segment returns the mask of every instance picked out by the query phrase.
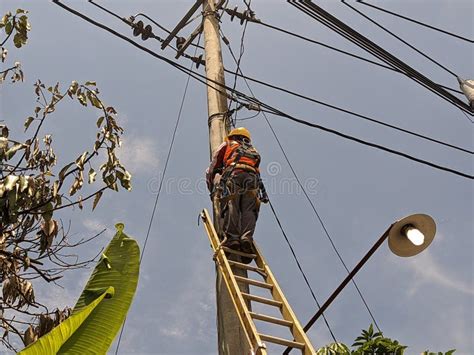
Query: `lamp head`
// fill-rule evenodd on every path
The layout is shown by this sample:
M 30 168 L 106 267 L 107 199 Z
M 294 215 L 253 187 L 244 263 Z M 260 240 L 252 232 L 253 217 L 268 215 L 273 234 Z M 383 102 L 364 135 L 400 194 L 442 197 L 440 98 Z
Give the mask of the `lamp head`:
M 420 253 L 429 246 L 435 237 L 436 229 L 436 224 L 431 216 L 424 214 L 415 214 L 406 217 L 394 223 L 389 232 L 388 241 L 390 250 L 395 254 L 402 257 L 407 257 L 416 255 Z

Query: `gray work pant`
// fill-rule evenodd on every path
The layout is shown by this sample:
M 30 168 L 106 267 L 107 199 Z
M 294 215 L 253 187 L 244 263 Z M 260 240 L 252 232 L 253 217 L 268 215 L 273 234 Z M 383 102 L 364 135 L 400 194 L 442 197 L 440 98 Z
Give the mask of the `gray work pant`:
M 256 174 L 248 172 L 238 172 L 231 176 L 226 183 L 230 194 L 229 199 L 223 204 L 223 230 L 228 239 L 240 239 L 243 235 L 252 239 L 258 216 L 260 203 L 258 197 L 259 180 Z

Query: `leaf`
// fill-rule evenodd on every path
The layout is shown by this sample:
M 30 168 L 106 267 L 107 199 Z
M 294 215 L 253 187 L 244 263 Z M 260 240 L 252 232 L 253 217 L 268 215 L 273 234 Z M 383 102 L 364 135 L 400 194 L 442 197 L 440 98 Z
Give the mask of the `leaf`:
M 69 168 L 74 164 L 76 163 L 72 162 L 68 164 L 62 168 L 59 174 L 59 179 L 62 180 L 63 180 L 65 176 L 68 169 Z
M 30 116 L 31 117 L 28 117 L 25 121 L 24 125 L 25 129 L 25 133 L 26 132 L 31 124 L 34 120 L 34 118 Z
M 97 123 L 97 127 L 100 128 L 100 125 L 101 127 L 103 121 L 105 117 L 103 116 L 102 116 L 98 118 Z
M 35 342 L 29 345 L 17 354 L 30 355 L 53 354 L 59 353 L 61 347 L 81 326 L 88 318 L 91 314 L 103 300 L 107 294 L 113 294 L 114 290 L 112 286 L 106 290 L 86 307 L 82 311 L 72 315 L 58 326 L 44 336 L 40 338 Z
M 95 181 L 96 177 L 97 174 L 93 168 L 90 168 L 88 175 L 88 180 L 89 184 L 93 183 Z
M 5 182 L 5 190 L 8 191 L 12 190 L 16 184 L 19 179 L 19 177 L 14 175 L 8 175 Z
M 103 192 L 101 191 L 99 191 L 95 196 L 93 203 L 92 211 L 93 210 L 96 208 L 96 207 L 99 201 L 102 196 Z
M 54 329 L 20 352 L 21 355 L 33 355 L 63 353 L 80 354 L 105 354 L 109 348 L 122 325 L 131 303 L 137 287 L 139 271 L 139 248 L 137 242 L 124 234 L 122 224 L 104 253 L 108 259 L 111 269 L 107 268 L 104 262 L 99 261 L 78 301 L 75 306 L 71 316 Z
M 87 81 L 85 84 L 85 86 L 96 86 L 96 82 L 94 81 Z
M 83 168 L 84 163 L 87 157 L 88 153 L 86 150 L 85 152 L 83 152 L 81 156 L 76 159 L 76 164 L 78 168 L 82 170 Z

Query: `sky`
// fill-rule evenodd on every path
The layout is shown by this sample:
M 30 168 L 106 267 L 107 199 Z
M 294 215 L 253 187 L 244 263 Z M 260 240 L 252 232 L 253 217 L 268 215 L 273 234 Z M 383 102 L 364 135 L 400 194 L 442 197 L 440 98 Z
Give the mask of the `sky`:
M 346 264 L 351 270 L 392 222 L 412 213 L 429 213 L 437 223 L 437 235 L 428 249 L 413 258 L 400 258 L 391 253 L 387 245 L 382 245 L 355 278 L 384 334 L 409 346 L 408 354 L 457 348 L 457 354 L 474 354 L 473 184 L 470 180 L 438 170 L 277 117 L 268 117 Z M 22 126 L 35 107 L 33 84 L 39 77 L 44 83 L 68 86 L 73 81 L 96 80 L 104 101 L 115 107 L 125 131 L 120 157 L 133 176 L 133 190 L 107 193 L 94 213 L 89 203 L 83 211 L 62 211 L 60 217 L 72 223 L 70 239 L 89 236 L 106 227 L 104 236 L 76 252 L 84 258 L 90 257 L 107 244 L 114 233 L 114 223 L 125 222 L 125 231 L 143 246 L 186 80 L 186 74 L 46 1 L 0 1 L 1 13 L 21 7 L 28 10 L 32 29 L 27 47 L 17 50 L 10 48 L 10 62 L 20 61 L 26 76 L 23 84 L 1 86 L 0 113 L 16 138 L 25 137 Z M 211 249 L 202 225 L 198 227 L 198 213 L 211 204 L 202 182 L 209 159 L 205 86 L 191 80 L 162 192 L 142 262 L 138 289 L 127 319 L 119 354 L 217 354 L 215 275 Z M 246 75 L 472 150 L 473 144 L 472 125 L 461 111 L 404 76 L 251 23 L 247 27 L 241 69 Z M 347 275 L 298 185 L 261 114 L 243 123 L 252 131 L 253 141 L 262 156 L 262 172 L 270 197 L 319 301 L 323 302 Z M 442 147 L 267 88 L 251 84 L 257 98 L 287 113 L 472 175 L 474 168 L 469 154 Z M 268 206 L 262 206 L 255 238 L 298 317 L 303 325 L 318 310 Z M 468 43 L 356 4 L 358 8 L 464 78 L 473 78 L 474 51 Z M 45 126 L 44 134 L 51 133 L 60 164 L 72 160 L 94 143 L 96 112 L 67 101 Z M 384 1 L 383 7 L 467 37 L 474 38 L 474 4 L 469 0 L 400 1 Z M 435 81 L 454 88 L 458 87 L 455 78 L 336 1 L 320 1 L 322 7 Z M 257 18 L 368 58 L 371 56 L 283 1 L 252 1 Z M 325 314 L 337 339 L 349 345 L 372 322 L 354 287 L 349 284 Z M 194 1 L 99 1 L 123 17 L 143 12 L 168 28 L 173 28 Z M 73 306 L 92 269 L 68 273 L 59 288 L 39 283 L 36 287 L 37 297 L 52 307 Z M 124 24 L 85 1 L 70 0 L 65 3 L 131 37 L 131 30 Z M 220 24 L 235 53 L 239 51 L 242 26 L 225 16 Z M 323 321 L 319 320 L 308 334 L 316 349 L 333 341 Z M 167 57 L 174 58 L 173 50 L 161 51 L 158 41 L 136 41 Z M 224 65 L 232 71 L 236 66 L 223 46 Z M 198 19 L 182 31 L 186 37 L 198 23 Z M 230 0 L 229 7 L 245 7 L 240 0 Z M 238 118 L 246 118 L 254 113 L 241 110 Z M 237 81 L 237 89 L 247 92 L 243 82 Z M 182 57 L 178 62 L 189 67 L 190 63 Z M 228 86 L 233 84 L 233 76 L 226 76 Z

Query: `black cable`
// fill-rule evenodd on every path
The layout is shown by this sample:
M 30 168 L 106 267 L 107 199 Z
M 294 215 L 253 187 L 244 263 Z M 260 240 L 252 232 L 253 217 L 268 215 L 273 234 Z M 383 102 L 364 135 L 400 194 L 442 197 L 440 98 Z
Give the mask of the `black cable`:
M 376 21 L 371 18 L 359 10 L 349 4 L 345 0 L 341 0 L 341 2 L 366 19 L 384 31 L 400 41 L 418 53 L 447 72 L 453 76 L 457 78 L 459 76 L 448 68 L 432 58 L 406 41 L 385 27 L 381 25 Z
M 233 94 L 237 97 L 233 97 L 234 100 L 242 99 L 265 108 L 268 110 L 267 112 L 286 118 L 303 122 L 311 125 L 315 128 L 337 135 L 341 137 L 391 153 L 443 171 L 449 172 L 466 178 L 473 179 L 474 177 L 459 171 L 448 168 L 423 160 L 417 158 L 404 153 L 353 137 L 325 127 L 307 122 L 296 118 L 256 99 L 248 96 L 236 90 Z M 182 72 L 192 76 L 196 80 L 214 89 L 227 97 L 231 97 L 225 90 L 231 91 L 231 88 L 216 81 L 211 79 L 207 79 L 204 75 L 197 73 L 191 73 L 189 69 L 141 45 L 129 38 L 75 10 L 65 5 L 57 0 L 51 0 L 56 4 L 75 15 L 96 26 L 112 34 L 151 55 L 156 58 L 165 62 Z M 222 88 L 221 91 L 218 87 Z M 216 85 L 215 87 L 211 83 Z
M 154 218 L 157 207 L 163 184 L 165 178 L 168 165 L 172 151 L 175 140 L 176 135 L 185 101 L 191 77 L 191 75 L 188 75 L 185 86 L 178 113 L 167 155 L 165 162 L 161 179 L 159 185 L 148 227 L 146 237 L 144 242 L 143 251 L 140 258 L 140 265 L 143 258 L 153 223 Z M 122 336 L 124 331 L 126 319 L 125 319 L 121 329 L 115 353 L 117 355 L 119 350 L 120 345 Z M 199 35 L 198 44 L 200 41 L 201 34 Z M 198 48 L 195 48 L 195 55 L 196 53 Z M 190 69 L 192 71 L 193 64 Z
M 88 0 L 88 2 L 99 8 L 104 11 L 122 21 L 128 24 L 129 24 L 127 20 L 126 22 L 126 19 L 121 17 L 115 13 L 102 6 L 101 5 L 96 3 L 92 0 Z
M 92 0 L 88 0 L 90 3 L 111 15 L 124 22 L 128 25 L 130 25 L 130 21 L 129 21 L 125 18 L 121 17 L 112 11 L 99 4 L 96 3 Z M 132 17 L 135 18 L 140 17 L 140 16 L 145 18 L 151 22 L 163 31 L 169 34 L 171 33 L 167 28 L 163 26 L 153 19 L 147 15 L 143 13 L 139 13 Z M 192 43 L 189 45 L 202 49 L 204 49 L 204 47 Z M 173 37 L 178 38 L 177 34 Z M 162 40 L 159 37 L 155 39 L 157 39 Z
M 451 144 L 423 135 L 386 123 L 345 109 L 340 108 L 336 106 L 294 92 L 250 77 L 244 75 L 240 69 L 240 64 L 237 60 L 235 55 L 228 41 L 220 30 L 221 37 L 228 48 L 233 59 L 237 64 L 237 68 L 235 72 L 224 69 L 227 72 L 235 76 L 235 77 L 239 76 L 247 80 L 252 81 L 257 83 L 289 94 L 333 109 L 370 121 L 396 130 L 439 144 L 455 149 L 471 154 L 474 154 L 474 152 L 461 147 L 455 146 Z M 233 90 L 235 90 L 235 80 L 234 82 L 234 86 Z M 254 96 L 252 92 L 252 96 Z
M 417 24 L 431 29 L 448 35 L 468 42 L 470 43 L 474 43 L 474 40 L 464 37 L 448 31 L 430 25 L 406 16 L 387 10 L 375 5 L 367 3 L 361 0 L 356 0 L 356 2 L 357 2 L 370 7 L 389 14 Z
M 410 155 L 396 150 L 354 137 L 338 131 L 313 123 L 300 119 L 270 107 L 270 110 L 262 111 L 291 120 L 298 123 L 330 133 L 349 140 L 357 142 L 361 144 L 387 152 L 396 155 L 401 156 L 405 158 L 433 168 L 447 172 L 469 179 L 474 179 L 474 176 L 470 175 L 466 173 L 442 166 Z M 262 107 L 268 106 L 262 103 Z
M 288 165 L 298 184 L 302 190 L 313 211 L 322 227 L 333 249 L 344 267 L 349 274 L 350 272 L 345 263 L 326 227 L 321 217 L 314 204 L 300 180 L 298 175 L 295 170 L 277 134 L 265 113 L 266 112 L 262 112 L 265 119 Z M 362 293 L 354 279 L 352 281 L 371 318 L 379 332 L 381 331 L 375 318 Z M 240 73 L 242 77 L 243 77 L 247 87 L 252 96 L 256 97 L 255 96 L 249 84 L 240 67 L 239 68 Z M 229 50 L 235 62 L 235 57 L 232 50 L 231 45 L 226 43 Z M 319 309 L 321 307 L 318 305 Z
M 234 92 L 236 88 L 238 75 L 237 74 L 239 71 L 242 58 L 245 50 L 244 43 L 245 34 L 247 29 L 248 22 L 246 19 L 244 26 L 241 36 L 240 42 L 240 46 L 239 57 L 236 63 L 236 67 L 232 89 Z M 237 117 L 238 113 L 237 109 L 235 112 L 235 116 L 233 121 L 234 128 Z M 248 4 L 246 3 L 249 9 L 250 9 L 250 3 Z M 237 104 L 236 102 L 236 106 L 237 108 Z
M 335 51 L 349 56 L 369 63 L 392 71 L 404 74 L 399 70 L 391 66 L 385 65 L 346 51 L 340 49 L 321 42 L 315 40 L 290 31 L 264 22 L 260 20 L 260 21 L 252 23 L 260 24 L 271 29 L 281 32 L 286 34 L 303 40 L 311 43 L 316 44 Z M 462 91 L 445 86 L 437 83 L 437 85 L 445 89 L 464 95 Z
M 367 38 L 309 0 L 303 2 L 299 2 L 294 0 L 287 0 L 290 4 L 329 28 L 358 46 L 372 54 L 386 63 L 394 66 L 403 72 L 407 76 L 418 83 L 444 99 L 474 117 L 474 109 L 461 100 L 445 90 L 416 70 L 411 67 Z
M 291 252 L 299 270 L 303 277 L 306 284 L 310 291 L 313 298 L 317 305 L 318 309 L 322 307 L 321 306 L 303 269 L 299 261 L 291 243 L 288 238 L 286 233 L 276 212 L 270 200 L 269 202 L 270 208 L 279 227 Z M 323 312 L 322 316 L 331 335 L 335 343 L 338 343 L 335 336 Z
M 293 91 L 250 77 L 246 76 L 241 73 L 230 71 L 225 69 L 225 71 L 233 75 L 237 74 L 236 75 L 248 80 L 256 83 L 288 94 L 326 107 L 369 121 L 389 128 L 403 132 L 410 135 L 448 147 L 454 149 L 470 154 L 474 154 L 474 151 L 451 144 L 437 139 L 402 128 L 361 114 L 318 100 Z

